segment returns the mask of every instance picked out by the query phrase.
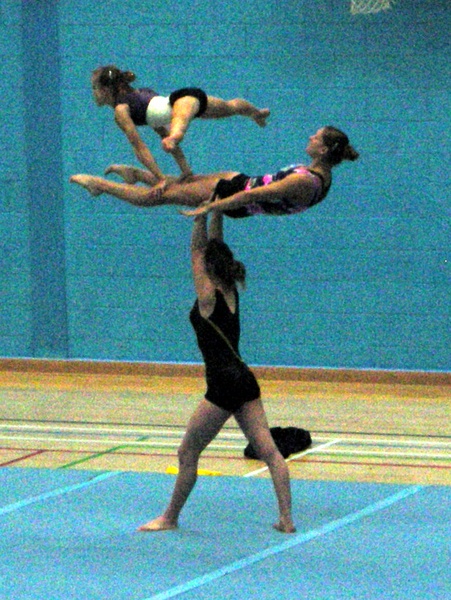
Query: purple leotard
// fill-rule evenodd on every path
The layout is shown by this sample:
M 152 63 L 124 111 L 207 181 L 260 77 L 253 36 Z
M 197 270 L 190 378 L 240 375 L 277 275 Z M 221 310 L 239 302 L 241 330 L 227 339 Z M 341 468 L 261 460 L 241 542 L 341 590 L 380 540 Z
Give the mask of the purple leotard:
M 152 99 L 158 95 L 155 91 L 150 88 L 141 88 L 120 97 L 116 100 L 116 105 L 121 104 L 127 104 L 130 109 L 130 116 L 133 122 L 137 126 L 147 125 L 146 116 L 147 107 Z

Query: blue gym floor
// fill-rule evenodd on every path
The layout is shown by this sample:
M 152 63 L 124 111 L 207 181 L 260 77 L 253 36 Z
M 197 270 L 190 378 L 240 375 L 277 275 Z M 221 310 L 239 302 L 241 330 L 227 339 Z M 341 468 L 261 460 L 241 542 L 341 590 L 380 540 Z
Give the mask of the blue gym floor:
M 292 480 L 294 513 L 298 531 L 294 536 L 281 534 L 270 527 L 277 517 L 271 480 L 236 477 L 201 477 L 183 513 L 178 531 L 139 534 L 136 527 L 161 513 L 172 489 L 175 476 L 164 474 L 11 468 L 0 470 L 0 545 L 1 551 L 0 600 L 161 600 L 169 598 L 221 600 L 248 599 L 326 600 L 451 599 L 451 487 L 310 481 Z

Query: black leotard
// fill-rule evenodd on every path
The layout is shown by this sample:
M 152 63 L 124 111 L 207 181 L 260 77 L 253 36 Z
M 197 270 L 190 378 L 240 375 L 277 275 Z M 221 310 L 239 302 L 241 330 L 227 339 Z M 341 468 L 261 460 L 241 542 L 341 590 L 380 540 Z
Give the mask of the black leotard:
M 190 320 L 196 334 L 198 345 L 204 359 L 206 371 L 207 390 L 205 396 L 212 403 L 231 412 L 238 410 L 244 403 L 260 397 L 260 389 L 255 377 L 246 364 L 242 360 L 239 353 L 240 324 L 239 311 L 239 297 L 236 291 L 236 313 L 231 312 L 221 292 L 216 289 L 216 301 L 214 310 L 209 319 L 205 319 L 200 313 L 197 299 L 190 313 Z M 220 329 L 223 336 L 216 330 L 214 326 Z M 229 341 L 225 341 L 224 336 Z

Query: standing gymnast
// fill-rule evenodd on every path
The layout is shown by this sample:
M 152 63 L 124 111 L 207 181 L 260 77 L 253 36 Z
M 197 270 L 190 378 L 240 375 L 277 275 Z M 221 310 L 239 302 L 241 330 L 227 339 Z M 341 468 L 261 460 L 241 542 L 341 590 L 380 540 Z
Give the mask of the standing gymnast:
M 195 118 L 216 119 L 240 115 L 250 118 L 263 128 L 270 113 L 268 109 L 259 109 L 246 100 L 239 98 L 226 101 L 212 96 L 207 96 L 205 92 L 198 88 L 184 88 L 174 91 L 167 97 L 161 96 L 149 88 L 134 89 L 130 84 L 137 78 L 131 71 L 122 71 L 112 64 L 94 69 L 91 79 L 94 98 L 98 106 L 108 105 L 114 109 L 115 121 L 128 138 L 139 161 L 159 180 L 164 180 L 164 176 L 137 131 L 136 126 L 150 125 L 162 139 L 162 148 L 172 154 L 184 176 L 191 175 L 191 169 L 183 153 L 178 145 L 182 140 L 191 121 Z
M 266 215 L 288 215 L 302 212 L 320 202 L 326 197 L 332 183 L 332 169 L 344 160 L 355 161 L 359 155 L 351 145 L 346 134 L 332 126 L 327 126 L 320 129 L 310 137 L 306 150 L 311 159 L 310 166 L 296 165 L 282 169 L 275 174 L 253 177 L 232 171 L 203 175 L 191 176 L 182 181 L 167 178 L 165 188 L 153 186 L 147 171 L 123 165 L 113 165 L 106 170 L 120 175 L 127 183 L 118 183 L 104 178 L 83 174 L 73 175 L 69 180 L 84 187 L 94 196 L 106 193 L 137 206 L 148 207 L 167 205 L 178 205 L 190 207 L 195 210 L 185 211 L 186 215 L 204 214 L 210 211 L 221 211 L 230 217 L 245 217 L 259 214 Z M 142 181 L 146 186 L 134 184 Z M 208 203 L 213 197 L 217 201 Z
M 140 527 L 139 531 L 154 531 L 174 529 L 178 526 L 179 516 L 197 480 L 197 471 L 200 454 L 217 435 L 232 414 L 246 437 L 262 460 L 267 464 L 273 481 L 279 509 L 279 518 L 274 527 L 281 532 L 290 533 L 295 531 L 291 514 L 291 493 L 288 467 L 276 446 L 270 432 L 260 395 L 260 388 L 252 372 L 240 357 L 239 350 L 240 324 L 238 284 L 245 285 L 245 266 L 240 262 L 236 261 L 230 249 L 223 241 L 222 228 L 222 214 L 216 213 L 212 216 L 209 229 L 207 234 L 206 216 L 195 217 L 191 241 L 192 270 L 197 298 L 190 313 L 190 320 L 196 334 L 199 347 L 205 362 L 207 391 L 188 422 L 187 429 L 178 451 L 179 470 L 170 502 L 162 515 Z

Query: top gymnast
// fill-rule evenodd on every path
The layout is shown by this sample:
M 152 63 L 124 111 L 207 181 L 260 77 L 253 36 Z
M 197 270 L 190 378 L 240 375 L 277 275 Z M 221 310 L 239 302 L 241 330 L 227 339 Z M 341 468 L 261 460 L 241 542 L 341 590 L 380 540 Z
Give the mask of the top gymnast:
M 129 84 L 137 78 L 131 71 L 122 71 L 112 64 L 94 69 L 91 79 L 94 98 L 98 106 L 108 105 L 114 108 L 115 121 L 128 138 L 139 161 L 162 182 L 165 178 L 137 131 L 137 126 L 150 125 L 162 139 L 162 146 L 165 151 L 172 154 L 184 176 L 193 174 L 184 155 L 178 145 L 182 140 L 190 123 L 194 118 L 215 119 L 239 115 L 251 118 L 263 128 L 270 113 L 268 109 L 259 109 L 247 101 L 239 98 L 227 101 L 208 95 L 200 88 L 184 88 L 174 91 L 167 97 L 158 95 L 155 91 L 147 87 L 136 89 Z
M 331 185 L 333 168 L 344 160 L 355 161 L 360 155 L 350 144 L 346 134 L 332 126 L 327 126 L 320 129 L 310 137 L 306 150 L 312 161 L 308 167 L 299 164 L 280 170 L 276 174 L 252 177 L 233 171 L 187 177 L 183 181 L 167 178 L 165 187 L 159 187 L 159 180 L 147 171 L 124 165 L 111 165 L 106 172 L 119 174 L 127 183 L 118 183 L 104 178 L 83 174 L 72 175 L 70 181 L 84 187 L 94 196 L 106 193 L 136 206 L 147 207 L 167 205 L 179 205 L 191 208 L 182 212 L 189 217 L 207 213 L 211 210 L 224 212 L 226 216 L 238 218 L 261 214 L 266 215 L 288 215 L 302 212 L 322 201 L 325 197 Z M 145 182 L 146 186 L 134 185 L 138 182 Z

